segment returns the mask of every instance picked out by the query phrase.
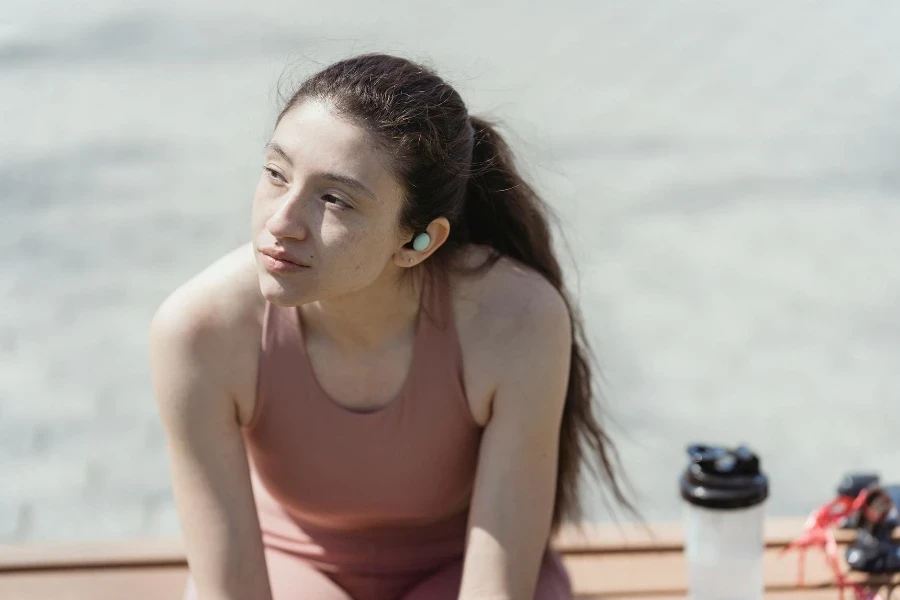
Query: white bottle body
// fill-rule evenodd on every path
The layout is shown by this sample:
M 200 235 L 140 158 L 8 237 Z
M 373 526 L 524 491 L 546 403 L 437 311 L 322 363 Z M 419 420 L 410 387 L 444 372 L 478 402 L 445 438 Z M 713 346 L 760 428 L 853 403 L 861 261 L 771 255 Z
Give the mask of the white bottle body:
M 764 550 L 764 502 L 748 508 L 730 509 L 716 509 L 701 507 L 685 502 L 685 548 L 689 578 L 689 597 L 693 600 L 762 600 L 764 592 L 762 561 Z

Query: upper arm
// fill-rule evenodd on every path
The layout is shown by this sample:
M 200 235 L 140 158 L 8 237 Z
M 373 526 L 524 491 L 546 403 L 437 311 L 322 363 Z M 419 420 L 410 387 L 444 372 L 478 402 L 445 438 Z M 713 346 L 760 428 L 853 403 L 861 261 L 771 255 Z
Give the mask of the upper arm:
M 203 598 L 270 598 L 258 521 L 256 515 L 247 460 L 234 395 L 235 386 L 242 370 L 247 370 L 231 347 L 239 341 L 219 310 L 206 301 L 208 288 L 193 281 L 174 293 L 159 309 L 152 322 L 150 336 L 151 371 L 156 401 L 166 434 L 175 496 L 192 575 Z
M 565 302 L 547 283 L 529 291 L 518 318 L 519 326 L 511 329 L 506 340 L 501 376 L 493 399 L 491 415 L 483 434 L 470 517 L 469 538 L 463 584 L 465 593 L 477 592 L 496 597 L 531 597 L 540 563 L 549 535 L 556 489 L 559 434 L 568 383 L 571 346 L 571 321 Z

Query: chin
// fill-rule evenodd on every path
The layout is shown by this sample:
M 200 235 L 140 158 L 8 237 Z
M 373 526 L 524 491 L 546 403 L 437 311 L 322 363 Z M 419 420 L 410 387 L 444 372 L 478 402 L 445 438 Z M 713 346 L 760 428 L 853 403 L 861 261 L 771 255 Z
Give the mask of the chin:
M 310 295 L 308 291 L 302 292 L 288 285 L 283 281 L 274 277 L 265 270 L 259 274 L 259 287 L 262 295 L 269 303 L 283 307 L 299 306 L 313 301 L 316 299 Z

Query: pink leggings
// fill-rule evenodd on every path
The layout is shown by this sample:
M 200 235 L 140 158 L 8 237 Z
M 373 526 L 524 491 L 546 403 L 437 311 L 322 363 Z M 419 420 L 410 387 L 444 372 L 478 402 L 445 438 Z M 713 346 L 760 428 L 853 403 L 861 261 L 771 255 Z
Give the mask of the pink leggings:
M 462 570 L 462 559 L 454 561 L 429 573 L 413 576 L 409 574 L 387 575 L 346 574 L 326 574 L 288 554 L 277 550 L 266 549 L 266 560 L 274 600 L 456 600 L 460 589 Z M 573 598 L 569 578 L 556 552 L 548 551 L 544 556 L 533 600 L 569 600 Z M 197 600 L 197 594 L 190 579 L 183 600 Z

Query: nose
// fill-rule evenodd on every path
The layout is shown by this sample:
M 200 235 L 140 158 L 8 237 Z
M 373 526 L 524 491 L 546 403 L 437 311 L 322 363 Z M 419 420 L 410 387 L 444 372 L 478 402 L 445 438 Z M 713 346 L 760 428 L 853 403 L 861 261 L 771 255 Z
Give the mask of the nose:
M 307 224 L 307 204 L 301 191 L 287 194 L 279 200 L 278 207 L 266 222 L 266 228 L 276 239 L 293 238 L 301 241 L 306 238 L 309 230 Z

